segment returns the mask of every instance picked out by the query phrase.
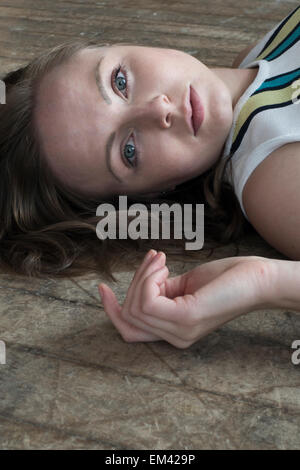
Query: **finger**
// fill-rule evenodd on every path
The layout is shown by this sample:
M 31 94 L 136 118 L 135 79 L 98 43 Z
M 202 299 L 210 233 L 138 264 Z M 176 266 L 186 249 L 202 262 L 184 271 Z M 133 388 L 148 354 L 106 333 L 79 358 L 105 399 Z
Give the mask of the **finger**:
M 182 339 L 183 329 L 190 330 L 189 326 L 183 326 L 187 316 L 187 307 L 183 304 L 177 308 L 177 313 L 164 311 L 164 303 L 165 297 L 160 295 L 160 285 L 164 283 L 169 273 L 168 268 L 164 266 L 155 271 L 147 278 L 150 288 L 150 290 L 146 293 L 147 286 L 145 283 L 145 290 L 141 292 L 144 295 L 142 308 L 134 314 L 128 317 L 128 321 L 141 328 L 165 339 L 169 341 L 176 339 Z M 157 314 L 153 314 L 153 299 L 156 297 L 159 304 L 157 310 Z M 171 301 L 176 308 L 176 302 Z
M 116 310 L 114 311 L 118 312 L 122 310 L 122 308 L 117 299 L 113 291 L 107 286 L 103 283 L 102 283 L 98 285 L 99 294 L 100 294 L 105 311 L 109 312 L 112 310 Z
M 143 266 L 141 266 L 138 273 L 136 273 L 136 277 L 135 282 L 132 282 L 129 288 L 123 307 L 124 309 L 123 314 L 126 315 L 131 312 L 136 311 L 140 311 L 142 304 L 141 287 L 143 283 L 143 279 L 151 272 L 160 268 L 162 264 L 161 260 L 161 256 L 165 259 L 164 253 L 160 252 L 147 259 Z
M 112 290 L 107 286 L 102 283 L 99 286 L 99 292 L 104 291 L 104 295 L 101 295 L 105 310 L 110 319 L 125 341 L 153 341 L 164 340 L 177 347 L 185 347 L 185 342 L 178 333 L 174 325 L 168 324 L 162 320 L 153 318 L 151 316 L 147 316 L 146 322 L 139 319 L 124 319 L 121 315 L 121 308 Z M 157 270 L 156 279 L 157 284 L 162 283 L 168 274 L 168 268 L 163 266 L 161 269 Z M 174 334 L 169 330 L 174 330 Z
M 149 282 L 149 289 L 152 291 L 150 292 L 153 296 L 157 296 L 161 294 L 162 287 L 166 280 L 169 274 L 169 270 L 165 264 L 166 256 L 163 252 L 159 252 L 157 255 L 152 258 L 150 262 L 145 268 L 141 278 L 140 300 L 144 303 L 144 299 L 143 286 L 147 279 L 151 276 L 152 283 Z
M 140 341 L 144 342 L 161 340 L 161 338 L 154 335 L 148 332 L 144 331 L 129 323 L 124 319 L 122 318 L 121 313 L 122 309 L 117 300 L 112 290 L 108 286 L 102 287 L 105 285 L 100 283 L 99 290 L 105 311 L 115 327 L 119 332 L 124 340 L 130 342 L 136 342 Z
M 190 331 L 186 328 L 182 327 L 180 332 L 178 324 L 176 329 L 174 324 L 170 324 L 169 327 L 162 325 L 163 321 L 157 326 L 157 318 L 146 315 L 142 317 L 144 321 L 137 319 L 130 319 L 130 321 L 134 321 L 134 324 L 140 329 L 138 330 L 148 332 L 155 337 L 165 341 L 176 347 L 187 347 L 187 341 L 184 337 L 184 329 Z M 172 329 L 176 332 L 173 335 Z
M 141 275 L 145 269 L 150 263 L 157 253 L 157 251 L 153 249 L 150 249 L 146 254 L 141 264 L 137 270 L 136 271 L 132 280 L 131 284 L 136 284 L 136 283 Z
M 142 286 L 144 281 L 149 275 L 155 271 L 156 271 L 165 266 L 166 256 L 164 253 L 160 251 L 154 256 L 151 259 L 145 267 L 141 274 L 139 281 L 140 286 L 141 288 Z M 140 292 L 135 292 L 135 298 L 134 307 L 139 306 L 139 308 L 142 304 L 143 299 L 143 295 L 141 293 L 141 289 L 140 287 L 139 291 Z
M 185 291 L 185 287 L 187 278 L 187 273 L 183 273 L 171 278 L 169 276 L 166 280 L 164 285 L 163 286 L 162 295 L 163 295 L 168 298 L 173 299 L 176 297 L 184 295 Z
M 167 283 L 169 273 L 168 268 L 165 266 L 160 269 L 154 271 L 148 275 L 144 282 L 141 290 L 142 304 L 147 312 L 151 312 L 151 316 L 169 322 L 182 324 L 188 316 L 192 315 L 196 308 L 195 297 L 191 294 L 180 295 L 174 298 L 169 298 L 164 295 L 165 288 L 162 287 Z
M 156 270 L 165 265 L 166 257 L 165 253 L 161 251 L 160 251 L 154 256 L 153 256 L 144 268 L 141 274 L 141 278 L 145 278 L 151 273 L 155 270 Z
M 164 283 L 169 273 L 168 269 L 165 265 L 152 273 L 147 279 L 150 287 L 147 292 L 148 286 L 145 284 L 144 292 L 143 290 L 142 293 L 144 295 L 143 302 L 141 309 L 134 314 L 134 319 L 138 319 L 139 323 L 135 323 L 141 327 L 142 325 L 146 330 L 149 326 L 155 328 L 155 334 L 160 335 L 163 331 L 167 332 L 171 332 L 177 336 L 176 331 L 177 324 L 175 327 L 173 317 L 170 322 L 170 320 L 166 320 L 165 321 L 161 306 L 160 312 L 160 316 L 152 316 L 152 302 L 155 297 L 161 299 L 164 297 L 160 295 L 161 286 Z M 152 331 L 154 334 L 154 329 L 150 330 L 147 331 Z
M 101 296 L 102 298 L 105 311 L 124 340 L 128 342 L 136 342 L 140 341 L 144 342 L 164 340 L 176 347 L 186 347 L 186 341 L 180 336 L 180 332 L 176 330 L 175 325 L 168 324 L 162 320 L 151 318 L 151 316 L 144 316 L 144 320 L 130 318 L 129 321 L 121 316 L 121 308 L 112 290 L 107 286 L 102 283 L 99 287 L 99 292 L 104 291 Z M 158 283 L 166 276 L 167 268 L 163 267 L 159 271 L 166 271 L 163 273 L 156 273 Z
M 126 298 L 127 303 L 132 301 L 130 300 L 135 297 L 132 295 L 136 292 L 136 288 L 139 281 L 145 269 L 146 268 L 157 253 L 156 250 L 152 249 L 150 250 L 149 250 L 141 264 L 135 273 L 128 289 L 127 295 Z
M 99 286 L 99 293 L 100 293 L 105 311 L 115 326 L 124 337 L 134 337 L 136 341 L 152 341 L 160 339 L 148 333 L 141 331 L 128 322 L 126 316 L 125 317 L 121 315 L 122 309 L 113 291 L 109 287 L 102 283 Z M 151 261 L 156 254 L 156 251 L 151 249 L 146 255 L 142 264 L 135 274 L 135 282 L 138 282 L 138 277 Z M 128 291 L 124 307 L 126 302 L 130 305 L 131 302 L 130 295 L 134 298 L 133 293 L 136 297 L 136 287 L 133 282 L 131 286 L 131 293 Z
M 176 326 L 158 319 L 153 319 L 150 315 L 146 324 L 142 319 L 124 318 L 121 314 L 121 308 L 112 290 L 107 286 L 105 286 L 105 293 L 102 297 L 105 310 L 113 323 L 122 336 L 125 341 L 155 341 L 163 339 L 176 347 L 185 347 L 186 343 L 180 336 L 180 332 L 177 331 Z M 158 285 L 165 280 L 169 273 L 167 267 L 164 266 L 156 271 L 156 285 Z M 103 287 L 103 283 L 98 287 L 100 292 Z M 105 294 L 109 293 L 109 297 Z M 109 301 L 111 301 L 111 305 L 109 305 Z M 174 334 L 170 331 L 174 330 Z M 163 254 L 163 260 L 165 255 Z
M 136 320 L 134 324 L 132 322 L 128 321 L 121 316 L 121 310 L 110 309 L 106 307 L 105 311 L 115 327 L 126 342 L 151 342 L 164 340 L 173 345 L 180 347 L 183 340 L 178 336 L 168 332 L 168 328 L 164 325 L 158 324 L 158 320 L 152 327 L 153 320 L 150 316 L 147 323 L 141 320 Z M 103 304 L 109 304 L 110 288 L 106 287 L 105 294 L 102 296 L 103 300 Z

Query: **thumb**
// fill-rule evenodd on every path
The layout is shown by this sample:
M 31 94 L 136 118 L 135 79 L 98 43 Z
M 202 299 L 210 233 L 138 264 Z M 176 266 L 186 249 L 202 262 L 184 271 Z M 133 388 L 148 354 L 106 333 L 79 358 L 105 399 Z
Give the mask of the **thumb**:
M 164 295 L 170 299 L 173 299 L 177 297 L 183 296 L 185 293 L 186 277 L 187 273 L 183 273 L 171 278 L 167 278 L 164 285 L 164 291 L 165 289 Z

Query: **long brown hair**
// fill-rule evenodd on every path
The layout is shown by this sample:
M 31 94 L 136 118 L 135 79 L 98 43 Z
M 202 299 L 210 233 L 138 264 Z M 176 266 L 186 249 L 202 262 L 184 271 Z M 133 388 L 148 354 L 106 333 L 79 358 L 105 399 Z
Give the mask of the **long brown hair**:
M 57 181 L 47 164 L 42 151 L 34 121 L 37 85 L 43 76 L 54 67 L 68 61 L 72 55 L 84 47 L 103 46 L 84 39 L 67 42 L 46 51 L 27 65 L 9 73 L 2 78 L 6 86 L 6 104 L 0 107 L 0 267 L 4 271 L 38 277 L 51 276 L 57 277 L 82 275 L 88 272 L 99 272 L 107 279 L 114 280 L 113 271 L 122 268 L 128 269 L 136 267 L 142 256 L 151 248 L 165 251 L 168 258 L 186 260 L 197 256 L 196 252 L 184 250 L 185 238 L 166 240 L 141 239 L 135 240 L 129 238 L 125 240 L 113 239 L 100 240 L 96 235 L 96 226 L 100 219 L 96 215 L 96 209 L 99 204 L 109 201 L 83 197 L 65 188 Z M 240 241 L 244 234 L 251 231 L 251 226 L 244 217 L 232 188 L 223 178 L 227 164 L 232 162 L 229 158 L 216 161 L 214 166 L 203 174 L 178 186 L 175 191 L 164 194 L 162 198 L 151 200 L 144 197 L 128 197 L 128 204 L 142 201 L 149 210 L 152 203 L 163 202 L 185 204 L 205 203 L 205 242 L 201 253 L 210 251 L 209 256 L 217 246 Z M 114 206 L 117 202 L 117 196 L 109 199 Z

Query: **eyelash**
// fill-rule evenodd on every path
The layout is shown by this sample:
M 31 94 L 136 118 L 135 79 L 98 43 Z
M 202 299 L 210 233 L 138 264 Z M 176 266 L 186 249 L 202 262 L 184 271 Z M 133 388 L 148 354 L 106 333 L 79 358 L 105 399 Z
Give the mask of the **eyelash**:
M 127 167 L 129 166 L 133 168 L 137 166 L 137 162 L 139 158 L 140 153 L 136 144 L 135 139 L 133 133 L 122 148 L 121 151 L 122 159 Z M 126 90 L 130 92 L 131 88 L 131 82 L 128 76 L 127 68 L 124 64 L 120 64 L 113 70 L 112 77 L 112 87 L 114 91 L 118 94 L 122 92 L 115 87 L 115 80 L 119 73 L 121 71 L 125 77 L 126 81 Z M 132 135 L 134 143 L 135 151 L 135 163 L 131 164 L 129 161 L 129 159 L 124 156 L 125 147 L 126 147 L 128 141 L 129 141 Z M 125 163 L 124 159 L 125 159 L 127 163 Z M 126 93 L 126 97 L 127 99 L 127 95 Z

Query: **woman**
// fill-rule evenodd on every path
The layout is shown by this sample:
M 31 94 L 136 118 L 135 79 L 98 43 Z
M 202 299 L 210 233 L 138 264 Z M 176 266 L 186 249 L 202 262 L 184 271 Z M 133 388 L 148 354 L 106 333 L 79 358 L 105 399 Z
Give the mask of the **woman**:
M 246 68 L 209 68 L 192 56 L 176 50 L 120 44 L 105 46 L 78 42 L 59 46 L 22 69 L 3 78 L 7 86 L 7 104 L 1 108 L 0 122 L 1 182 L 1 258 L 3 266 L 32 275 L 55 274 L 77 274 L 89 269 L 98 269 L 111 276 L 112 258 L 129 251 L 132 241 L 100 243 L 94 236 L 96 207 L 103 201 L 114 201 L 117 195 L 124 194 L 133 200 L 150 201 L 168 191 L 168 200 L 191 201 L 205 201 L 208 205 L 205 222 L 206 236 L 220 243 L 238 240 L 252 225 L 273 246 L 292 258 L 297 260 L 299 248 L 291 248 L 291 243 L 297 241 L 297 232 L 286 231 L 284 242 L 272 234 L 272 218 L 266 216 L 261 195 L 265 178 L 264 166 L 270 159 L 266 159 L 243 178 L 243 188 L 237 185 L 237 168 L 231 148 L 237 155 L 248 138 L 249 119 L 243 121 L 242 134 L 233 135 L 239 121 L 234 121 L 234 112 L 240 116 L 247 107 L 240 109 L 245 96 L 261 75 L 260 66 L 268 56 Z M 113 293 L 107 286 L 99 288 L 106 311 L 126 341 L 151 341 L 163 339 L 178 347 L 186 347 L 215 328 L 243 313 L 264 307 L 281 306 L 288 287 L 289 305 L 298 305 L 297 290 L 290 282 L 290 275 L 299 269 L 296 263 L 257 257 L 235 257 L 209 263 L 169 280 L 164 255 L 153 258 L 157 250 L 150 250 L 136 273 L 123 307 L 119 306 Z M 256 55 L 272 41 L 276 51 L 286 29 L 285 41 L 291 36 L 299 22 L 298 7 L 249 51 Z M 273 149 L 274 161 L 279 151 L 288 148 L 283 144 Z M 286 54 L 297 46 L 297 39 L 285 49 Z M 298 140 L 293 138 L 288 145 L 297 146 Z M 231 173 L 224 173 L 232 162 Z M 274 188 L 273 180 L 269 180 L 269 189 Z M 279 200 L 288 203 L 282 193 Z M 278 281 L 284 286 L 278 291 Z M 292 176 L 290 166 L 286 174 Z M 251 126 L 259 125 L 252 119 Z

